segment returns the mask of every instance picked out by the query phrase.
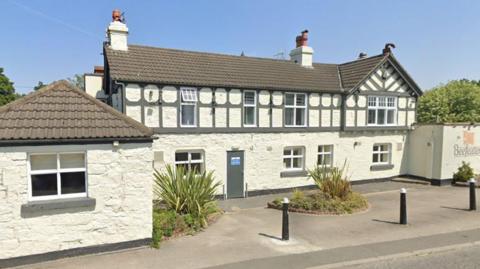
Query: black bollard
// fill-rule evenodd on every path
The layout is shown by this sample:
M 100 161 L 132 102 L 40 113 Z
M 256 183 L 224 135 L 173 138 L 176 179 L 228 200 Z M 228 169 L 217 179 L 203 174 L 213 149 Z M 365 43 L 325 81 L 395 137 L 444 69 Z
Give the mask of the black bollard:
M 407 210 L 406 193 L 406 189 L 404 188 L 402 188 L 400 192 L 400 224 L 405 225 L 407 224 Z
M 282 240 L 285 241 L 289 240 L 289 219 L 288 212 L 289 202 L 288 198 L 284 198 L 283 202 L 282 203 L 282 212 L 283 210 L 282 219 Z
M 470 196 L 470 203 L 469 210 L 474 211 L 476 210 L 476 183 L 474 178 L 473 178 L 469 180 Z

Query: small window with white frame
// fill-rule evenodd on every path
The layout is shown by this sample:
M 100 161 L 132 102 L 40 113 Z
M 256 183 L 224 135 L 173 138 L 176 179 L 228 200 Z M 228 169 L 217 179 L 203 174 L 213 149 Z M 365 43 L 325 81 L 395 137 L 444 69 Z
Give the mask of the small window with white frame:
M 373 96 L 368 96 L 368 125 L 378 126 L 385 125 L 396 125 L 397 103 L 397 97 Z
M 28 165 L 29 169 L 29 200 L 42 200 L 68 198 L 87 197 L 86 154 L 84 152 L 78 152 L 74 153 L 33 153 L 29 154 L 29 161 Z
M 284 118 L 284 123 L 286 127 L 302 127 L 306 126 L 307 100 L 306 102 L 307 96 L 303 93 L 285 93 Z
M 181 93 L 180 112 L 180 123 L 181 127 L 196 127 L 196 119 L 197 113 L 196 111 L 198 99 L 197 88 L 188 88 L 184 87 L 180 89 Z
M 300 171 L 304 169 L 304 165 L 305 153 L 304 147 L 285 147 L 283 153 L 283 165 L 284 171 Z
M 199 150 L 194 150 L 196 151 L 179 151 L 175 152 L 175 167 L 180 167 L 180 166 L 184 167 L 185 170 L 194 170 L 198 173 L 202 173 L 203 172 L 205 168 L 204 163 L 204 155 L 203 151 Z
M 333 164 L 333 145 L 319 145 L 318 148 L 317 166 L 322 166 L 331 167 Z
M 255 91 L 244 91 L 243 96 L 243 122 L 245 127 L 255 127 L 256 125 L 256 100 L 257 96 Z
M 390 164 L 391 154 L 391 145 L 386 143 L 387 144 L 374 144 L 373 146 L 373 150 L 372 161 L 373 165 L 379 165 Z

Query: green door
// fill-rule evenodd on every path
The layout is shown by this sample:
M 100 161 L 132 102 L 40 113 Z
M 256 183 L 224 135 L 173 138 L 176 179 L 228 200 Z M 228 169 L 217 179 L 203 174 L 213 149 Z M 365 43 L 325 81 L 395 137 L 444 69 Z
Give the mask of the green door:
M 227 199 L 234 198 L 240 198 L 244 197 L 244 177 L 243 179 L 244 171 L 244 151 L 227 151 Z

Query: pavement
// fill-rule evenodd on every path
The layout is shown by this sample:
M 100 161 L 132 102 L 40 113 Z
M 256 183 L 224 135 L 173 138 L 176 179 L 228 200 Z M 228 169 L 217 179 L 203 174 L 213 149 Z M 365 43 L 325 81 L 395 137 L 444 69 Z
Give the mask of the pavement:
M 63 268 L 67 269 L 86 268 L 188 268 L 321 268 L 340 264 L 344 266 L 354 265 L 356 261 L 373 261 L 394 255 L 413 255 L 419 252 L 480 242 L 480 213 L 468 211 L 468 188 L 460 187 L 437 187 L 399 182 L 386 182 L 353 186 L 356 190 L 365 194 L 371 206 L 368 211 L 345 216 L 317 216 L 295 213 L 290 213 L 290 240 L 286 242 L 279 240 L 281 228 L 281 211 L 265 208 L 266 202 L 285 195 L 273 195 L 226 201 L 220 204 L 227 211 L 218 221 L 197 235 L 178 238 L 162 243 L 160 249 L 143 248 L 126 251 L 69 258 L 19 268 Z M 399 191 L 400 187 L 407 187 L 409 225 L 399 225 Z

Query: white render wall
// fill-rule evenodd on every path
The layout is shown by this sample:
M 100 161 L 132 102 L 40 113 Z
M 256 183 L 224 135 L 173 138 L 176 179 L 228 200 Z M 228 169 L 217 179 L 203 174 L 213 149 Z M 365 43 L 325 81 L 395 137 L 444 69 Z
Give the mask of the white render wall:
M 0 171 L 3 175 L 0 184 L 0 259 L 95 245 L 151 238 L 152 228 L 152 168 L 153 154 L 151 150 L 151 143 L 120 144 L 119 149 L 113 149 L 111 144 L 20 147 L 0 147 Z M 28 202 L 28 192 L 27 153 L 38 152 L 70 152 L 87 151 L 87 172 L 88 196 L 96 199 L 96 205 L 93 210 L 77 209 L 65 209 L 53 211 L 44 211 L 38 212 L 33 215 L 21 215 L 21 206 Z
M 375 179 L 395 176 L 407 173 L 406 148 L 406 140 L 407 132 L 373 132 L 363 133 L 314 132 L 310 133 L 288 133 L 224 134 L 215 133 L 207 134 L 167 134 L 157 135 L 158 139 L 154 141 L 153 151 L 163 153 L 163 159 L 166 164 L 174 164 L 175 151 L 182 150 L 204 150 L 206 162 L 205 166 L 207 170 L 214 170 L 217 179 L 225 185 L 226 179 L 226 155 L 228 150 L 244 150 L 245 165 L 244 170 L 244 181 L 248 183 L 248 190 L 276 189 L 314 184 L 305 177 L 279 177 L 283 167 L 283 149 L 287 146 L 303 146 L 306 150 L 306 168 L 312 168 L 316 165 L 318 145 L 334 144 L 334 163 L 341 167 L 346 159 L 348 163 L 348 174 L 351 180 Z M 392 143 L 392 169 L 381 171 L 370 171 L 372 157 L 372 148 L 374 143 Z M 164 165 L 158 164 L 157 169 Z M 358 145 L 354 148 L 355 141 Z

